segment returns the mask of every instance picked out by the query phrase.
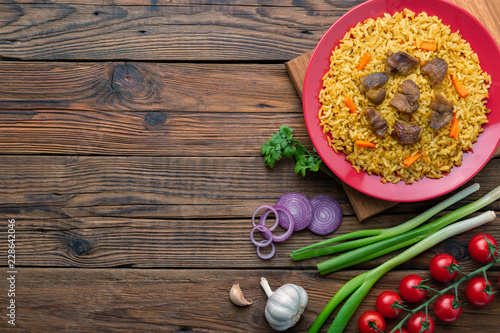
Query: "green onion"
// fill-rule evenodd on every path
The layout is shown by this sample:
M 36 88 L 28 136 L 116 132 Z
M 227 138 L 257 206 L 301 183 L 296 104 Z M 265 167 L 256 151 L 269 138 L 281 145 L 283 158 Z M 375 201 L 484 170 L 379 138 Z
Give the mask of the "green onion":
M 459 201 L 478 190 L 480 186 L 476 183 L 468 187 L 443 201 L 414 218 L 406 222 L 394 227 L 386 229 L 375 229 L 361 230 L 342 235 L 313 244 L 291 252 L 291 258 L 295 261 L 346 251 L 350 250 L 383 240 L 403 233 L 415 228 L 423 223 L 439 212 L 445 209 Z M 356 239 L 347 242 L 330 245 L 330 244 L 351 239 Z
M 450 224 L 490 204 L 500 198 L 500 186 L 481 198 L 471 203 L 443 216 L 432 222 L 401 234 L 379 241 L 345 253 L 317 264 L 317 268 L 321 274 L 327 274 L 377 257 L 418 242 Z
M 317 332 L 339 303 L 343 301 L 347 296 L 351 294 L 338 313 L 328 331 L 329 333 L 342 332 L 347 324 L 362 301 L 376 282 L 384 275 L 392 269 L 448 238 L 477 227 L 494 220 L 496 216 L 493 211 L 488 211 L 480 215 L 454 224 L 437 231 L 388 261 L 369 271 L 361 274 L 347 282 L 333 297 L 317 318 L 309 330 L 309 333 Z M 500 195 L 500 186 L 485 196 L 486 197 L 496 195 L 497 200 Z

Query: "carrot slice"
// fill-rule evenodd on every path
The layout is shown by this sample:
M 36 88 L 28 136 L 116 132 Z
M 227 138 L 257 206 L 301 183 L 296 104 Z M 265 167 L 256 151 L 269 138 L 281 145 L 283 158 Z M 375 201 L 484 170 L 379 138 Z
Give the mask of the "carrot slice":
M 419 46 L 419 48 L 424 50 L 431 51 L 436 51 L 437 47 L 437 44 L 433 42 L 422 42 Z
M 360 61 L 359 65 L 357 66 L 357 70 L 358 72 L 362 70 L 367 64 L 371 58 L 373 56 L 370 53 L 366 52 L 365 52 L 361 58 Z
M 357 146 L 362 147 L 374 148 L 377 146 L 373 143 L 368 141 L 360 140 L 356 140 L 355 143 Z
M 349 108 L 351 113 L 356 113 L 356 107 L 350 97 L 347 97 L 344 101 L 344 102 L 348 108 Z
M 453 139 L 458 139 L 459 129 L 459 120 L 456 116 L 456 113 L 454 113 L 451 125 L 450 133 L 450 137 L 455 138 Z
M 451 74 L 451 80 L 455 88 L 461 97 L 465 97 L 468 95 L 468 91 L 467 90 L 460 81 L 457 77 Z
M 422 153 L 417 153 L 417 154 L 407 157 L 404 161 L 404 165 L 407 167 L 411 165 L 416 161 L 422 156 Z

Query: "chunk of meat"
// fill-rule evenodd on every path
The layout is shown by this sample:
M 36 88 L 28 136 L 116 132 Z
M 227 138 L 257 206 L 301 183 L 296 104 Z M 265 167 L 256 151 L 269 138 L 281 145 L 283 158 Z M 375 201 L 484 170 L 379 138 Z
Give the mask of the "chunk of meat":
M 360 88 L 362 92 L 364 92 L 368 90 L 376 89 L 380 88 L 388 82 L 389 76 L 386 72 L 379 72 L 375 73 L 369 74 L 363 76 L 361 79 L 361 86 Z
M 429 61 L 424 64 L 421 68 L 422 72 L 430 76 L 432 86 L 435 87 L 442 83 L 447 73 L 448 65 L 444 59 L 440 58 L 436 58 Z
M 371 102 L 376 105 L 380 105 L 382 103 L 386 96 L 386 89 L 382 88 L 378 88 L 380 89 L 369 90 L 366 92 L 366 96 L 370 102 Z
M 414 111 L 412 107 L 405 96 L 406 95 L 404 95 L 400 93 L 396 93 L 389 103 L 389 104 L 395 108 L 399 111 L 404 113 L 409 114 L 413 113 Z
M 414 103 L 417 102 L 420 96 L 420 92 L 419 88 L 415 82 L 410 79 L 406 79 L 398 88 L 398 92 L 404 94 L 410 103 Z
M 414 125 L 404 122 L 396 121 L 394 125 L 393 132 L 392 130 L 391 136 L 395 139 L 401 144 L 412 144 L 418 142 L 421 131 L 421 129 L 418 125 Z
M 454 107 L 452 103 L 440 94 L 438 92 L 431 103 L 430 107 L 433 111 L 432 112 L 429 120 L 429 124 L 432 129 L 437 129 L 442 127 L 451 121 L 453 117 L 453 113 Z
M 361 78 L 360 91 L 366 95 L 366 96 L 373 104 L 378 105 L 382 103 L 386 95 L 386 91 L 383 87 L 387 82 L 390 76 L 385 72 L 379 72 L 377 73 L 367 74 Z
M 363 110 L 362 114 L 366 117 L 371 129 L 375 135 L 382 138 L 386 133 L 388 129 L 387 121 L 386 120 L 382 115 L 381 113 L 372 108 L 367 108 Z
M 407 75 L 412 70 L 421 62 L 407 53 L 400 51 L 395 53 L 391 53 L 386 60 L 388 66 L 387 71 L 391 74 L 399 73 L 403 75 Z
M 420 96 L 420 92 L 418 87 L 414 81 L 407 79 L 398 87 L 398 91 L 391 100 L 389 104 L 395 108 L 399 111 L 405 113 L 410 114 L 417 110 L 419 106 L 418 100 Z

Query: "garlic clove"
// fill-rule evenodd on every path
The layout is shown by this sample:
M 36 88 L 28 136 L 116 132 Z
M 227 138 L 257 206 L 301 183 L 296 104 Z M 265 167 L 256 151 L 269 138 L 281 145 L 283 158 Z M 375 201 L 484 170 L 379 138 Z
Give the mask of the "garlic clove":
M 247 306 L 252 304 L 252 302 L 247 301 L 244 297 L 239 285 L 240 284 L 235 284 L 237 285 L 233 285 L 230 291 L 230 298 L 233 303 L 239 306 Z

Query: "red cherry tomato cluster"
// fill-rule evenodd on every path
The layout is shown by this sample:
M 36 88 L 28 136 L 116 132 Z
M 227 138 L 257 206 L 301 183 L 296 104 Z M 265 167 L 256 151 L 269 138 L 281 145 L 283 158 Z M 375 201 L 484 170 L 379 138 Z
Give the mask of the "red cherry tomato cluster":
M 409 303 L 417 303 L 423 301 L 427 295 L 427 290 L 421 290 L 419 286 L 425 285 L 425 281 L 417 275 L 408 275 L 401 280 L 399 286 L 399 294 L 393 291 L 387 290 L 379 294 L 376 300 L 376 311 L 367 311 L 361 315 L 358 321 L 358 327 L 361 333 L 368 333 L 385 332 L 386 324 L 384 318 L 396 318 L 402 311 L 398 304 L 402 305 L 405 301 Z M 471 304 L 478 306 L 485 306 L 493 300 L 495 291 L 492 284 L 483 277 L 474 277 L 468 283 L 465 290 L 466 297 Z M 451 282 L 458 276 L 457 260 L 448 254 L 438 254 L 430 261 L 429 270 L 434 279 L 441 282 Z M 468 245 L 469 253 L 473 259 L 481 263 L 489 262 L 494 259 L 491 254 L 498 247 L 496 240 L 488 234 L 480 234 L 473 237 Z M 434 315 L 443 322 L 453 322 L 460 317 L 462 310 L 462 304 L 455 299 L 455 295 L 447 294 L 441 294 L 434 302 Z M 415 312 L 406 322 L 407 327 L 396 332 L 407 333 L 434 333 L 434 319 L 425 312 Z
M 493 300 L 495 291 L 491 283 L 484 277 L 473 277 L 468 283 L 465 290 L 466 296 L 470 303 L 477 306 L 484 306 L 488 304 Z M 491 235 L 485 234 L 478 234 L 471 239 L 468 245 L 468 249 L 470 254 L 473 259 L 481 263 L 487 263 L 493 260 L 492 251 L 495 256 L 499 253 L 495 250 L 498 246 L 497 242 Z

